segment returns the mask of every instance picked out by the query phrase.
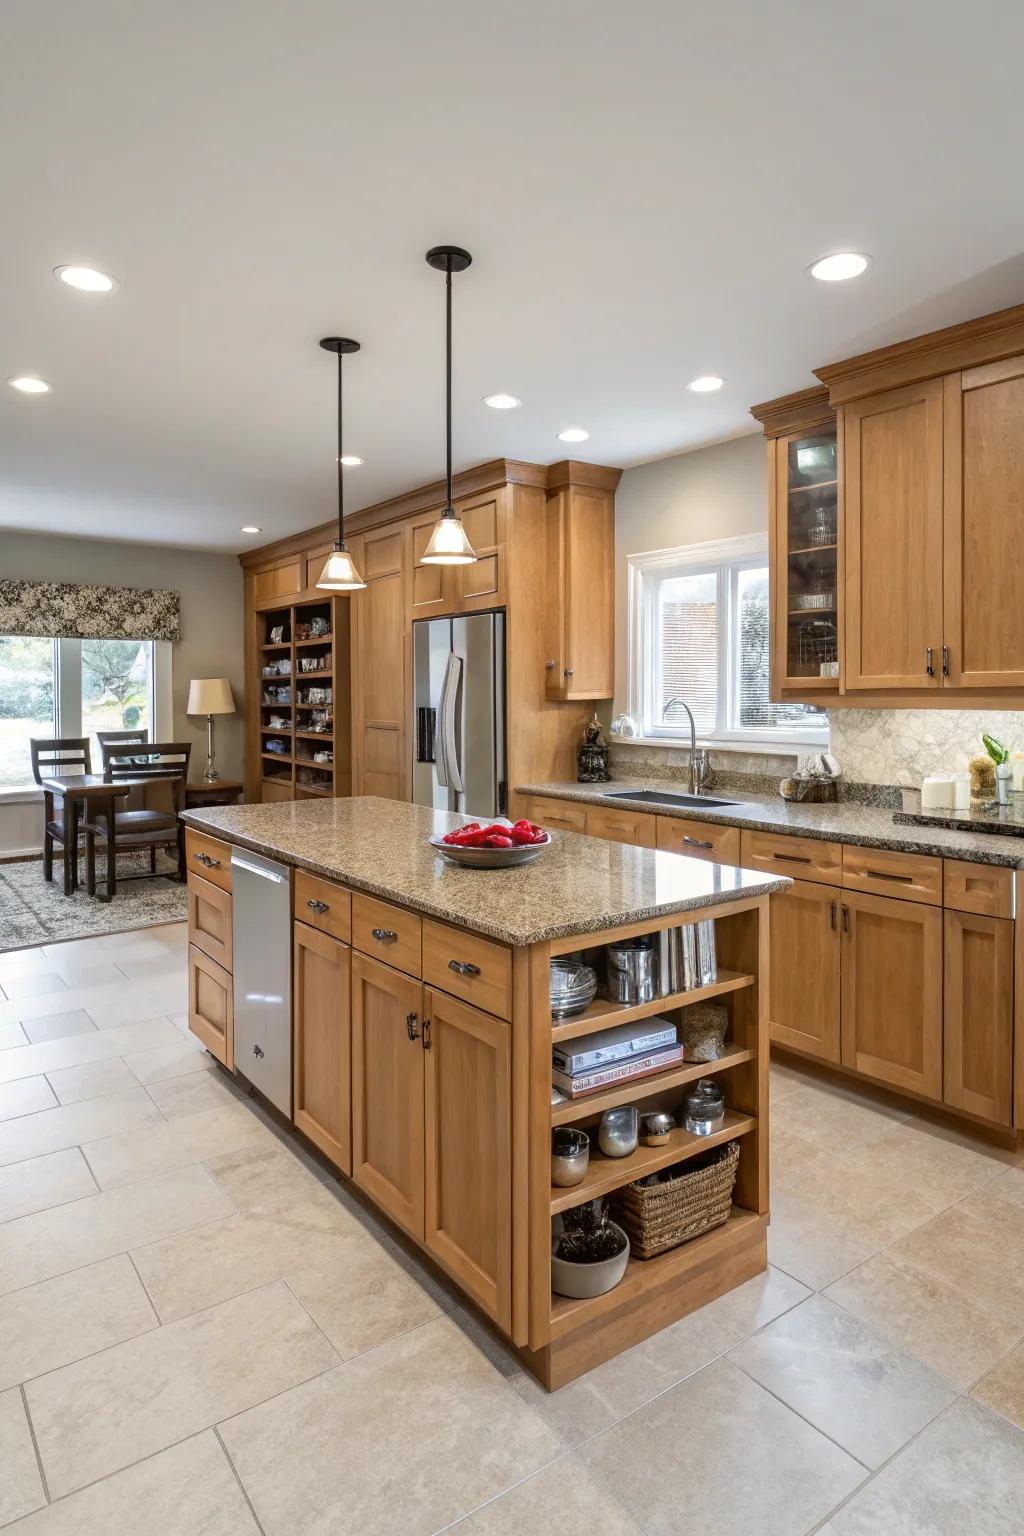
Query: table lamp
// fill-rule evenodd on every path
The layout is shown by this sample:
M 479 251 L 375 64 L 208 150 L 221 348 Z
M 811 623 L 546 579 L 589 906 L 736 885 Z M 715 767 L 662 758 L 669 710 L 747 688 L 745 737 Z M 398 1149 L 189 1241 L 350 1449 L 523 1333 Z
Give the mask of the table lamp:
M 207 715 L 207 738 L 208 764 L 202 780 L 207 783 L 213 783 L 220 777 L 214 766 L 214 728 L 213 715 L 218 714 L 234 713 L 236 708 L 229 681 L 225 678 L 191 679 L 186 709 L 188 715 Z

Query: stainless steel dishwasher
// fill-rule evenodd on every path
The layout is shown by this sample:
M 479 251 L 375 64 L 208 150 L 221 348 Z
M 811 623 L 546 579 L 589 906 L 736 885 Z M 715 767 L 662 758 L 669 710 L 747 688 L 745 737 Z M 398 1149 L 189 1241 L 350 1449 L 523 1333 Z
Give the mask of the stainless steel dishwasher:
M 243 850 L 231 850 L 233 928 L 234 1046 L 236 1068 L 276 1107 L 291 1119 L 292 1109 L 291 934 L 290 872 L 288 868 L 263 856 Z

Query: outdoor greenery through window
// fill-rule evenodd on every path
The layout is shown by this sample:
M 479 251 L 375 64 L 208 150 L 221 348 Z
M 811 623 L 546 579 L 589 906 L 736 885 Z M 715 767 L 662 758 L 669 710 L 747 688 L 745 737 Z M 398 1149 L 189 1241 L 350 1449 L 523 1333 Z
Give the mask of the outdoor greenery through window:
M 760 538 L 744 538 L 630 558 L 631 650 L 630 667 L 631 711 L 639 720 L 642 736 L 689 741 L 689 723 L 682 703 L 692 710 L 698 738 L 708 743 L 823 744 L 827 741 L 827 715 L 812 706 L 772 702 L 769 695 L 770 616 L 767 556 Z
M 56 639 L 0 635 L 0 791 L 24 788 L 32 784 L 29 744 L 32 737 L 89 736 L 94 770 L 99 771 L 102 762 L 96 732 L 107 730 L 138 730 L 142 738 L 152 737 L 155 645 L 152 641 L 83 639 Z

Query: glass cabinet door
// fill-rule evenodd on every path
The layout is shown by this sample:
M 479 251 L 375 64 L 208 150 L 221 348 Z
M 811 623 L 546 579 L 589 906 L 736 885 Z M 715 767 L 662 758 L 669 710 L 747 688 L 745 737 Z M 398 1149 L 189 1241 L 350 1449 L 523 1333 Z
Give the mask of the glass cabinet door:
M 839 522 L 837 432 L 834 424 L 776 440 L 776 635 L 776 689 L 839 692 L 838 571 Z

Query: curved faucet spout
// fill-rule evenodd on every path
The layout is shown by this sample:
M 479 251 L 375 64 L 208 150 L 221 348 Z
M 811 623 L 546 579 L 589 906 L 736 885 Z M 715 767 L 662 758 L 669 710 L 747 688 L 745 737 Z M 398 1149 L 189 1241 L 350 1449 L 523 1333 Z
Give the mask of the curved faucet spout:
M 670 708 L 678 704 L 685 710 L 689 721 L 690 731 L 690 791 L 692 795 L 698 796 L 702 793 L 699 781 L 697 762 L 695 720 L 692 711 L 684 699 L 674 695 L 662 707 L 663 721 Z

